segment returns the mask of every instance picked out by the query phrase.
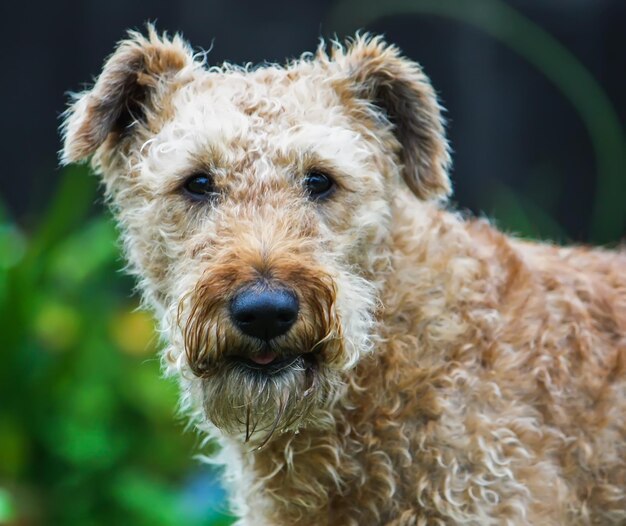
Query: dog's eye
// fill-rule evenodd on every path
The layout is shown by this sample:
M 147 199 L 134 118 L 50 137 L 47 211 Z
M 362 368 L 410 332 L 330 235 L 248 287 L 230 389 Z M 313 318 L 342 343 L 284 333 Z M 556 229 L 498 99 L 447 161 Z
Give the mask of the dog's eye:
M 202 173 L 198 174 L 195 174 L 190 177 L 184 182 L 183 187 L 185 193 L 193 199 L 200 200 L 208 198 L 216 193 L 212 177 L 207 174 Z
M 310 197 L 314 199 L 323 199 L 329 196 L 335 188 L 335 184 L 331 177 L 319 171 L 310 171 L 307 175 L 304 181 L 305 190 Z

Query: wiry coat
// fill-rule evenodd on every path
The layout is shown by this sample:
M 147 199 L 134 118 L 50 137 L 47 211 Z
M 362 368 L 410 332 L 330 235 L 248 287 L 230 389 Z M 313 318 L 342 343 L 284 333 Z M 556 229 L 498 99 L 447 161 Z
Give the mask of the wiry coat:
M 223 447 L 219 455 L 240 525 L 489 525 L 626 524 L 626 258 L 625 253 L 527 243 L 504 236 L 484 221 L 466 220 L 446 209 L 449 157 L 440 111 L 432 88 L 420 68 L 378 39 L 358 37 L 345 49 L 338 45 L 282 66 L 204 68 L 180 38 L 159 38 L 151 28 L 147 39 L 135 33 L 111 56 L 93 89 L 80 95 L 67 114 L 63 160 L 68 163 L 92 156 L 120 224 L 131 269 L 138 275 L 145 301 L 157 312 L 167 345 L 163 353 L 166 370 L 181 377 L 183 409 Z M 295 326 L 275 343 L 272 353 L 299 353 L 292 367 L 275 375 L 252 374 L 229 361 L 233 353 L 258 353 L 258 343 L 240 334 L 229 320 L 228 305 L 235 292 L 258 277 L 290 285 L 300 299 L 301 311 Z M 310 200 L 301 184 L 312 170 L 331 174 L 336 188 L 326 201 Z M 180 188 L 196 172 L 210 175 L 214 189 L 210 199 L 192 203 Z

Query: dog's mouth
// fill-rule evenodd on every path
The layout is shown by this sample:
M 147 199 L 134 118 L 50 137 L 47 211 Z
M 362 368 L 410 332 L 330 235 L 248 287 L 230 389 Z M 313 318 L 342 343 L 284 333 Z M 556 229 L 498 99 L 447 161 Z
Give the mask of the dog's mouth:
M 229 360 L 238 366 L 244 368 L 249 371 L 257 372 L 269 375 L 278 375 L 289 370 L 298 369 L 306 370 L 312 368 L 316 365 L 317 361 L 313 353 L 309 352 L 298 354 L 293 354 L 283 355 L 271 350 L 267 350 L 251 355 L 247 356 L 236 354 L 230 355 Z

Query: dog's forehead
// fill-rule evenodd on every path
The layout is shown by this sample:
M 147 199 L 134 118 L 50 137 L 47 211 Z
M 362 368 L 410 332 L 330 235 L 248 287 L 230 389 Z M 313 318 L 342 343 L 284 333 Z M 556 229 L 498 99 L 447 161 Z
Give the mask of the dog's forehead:
M 321 116 L 315 110 L 337 106 L 341 102 L 334 87 L 336 80 L 328 72 L 310 64 L 305 63 L 288 69 L 277 66 L 260 67 L 254 70 L 234 69 L 223 71 L 210 70 L 200 81 L 199 91 L 212 98 L 218 104 L 225 104 L 234 110 L 250 116 L 264 119 L 268 123 L 299 118 Z
M 236 69 L 221 71 L 209 71 L 198 77 L 185 91 L 180 99 L 178 118 L 194 120 L 190 112 L 218 124 L 224 134 L 237 131 L 240 136 L 260 133 L 264 135 L 279 133 L 284 129 L 306 124 L 336 126 L 345 125 L 345 116 L 341 110 L 341 100 L 333 86 L 332 79 L 324 76 L 313 68 L 299 69 L 285 69 L 277 67 L 265 67 L 250 71 Z
M 175 135 L 184 137 L 190 152 L 209 147 L 214 151 L 220 150 L 221 157 L 233 164 L 244 154 L 246 158 L 261 157 L 268 159 L 294 159 L 294 152 L 302 156 L 312 155 L 347 169 L 354 163 L 366 162 L 371 153 L 363 144 L 363 130 L 357 126 L 335 85 L 336 79 L 310 63 L 298 68 L 265 67 L 250 71 L 241 69 L 205 71 L 174 95 L 175 117 L 165 129 L 165 136 Z

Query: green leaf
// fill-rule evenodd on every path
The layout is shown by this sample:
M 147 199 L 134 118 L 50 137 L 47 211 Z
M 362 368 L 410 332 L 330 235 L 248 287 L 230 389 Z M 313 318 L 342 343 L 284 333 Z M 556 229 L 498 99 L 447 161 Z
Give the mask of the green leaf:
M 0 223 L 0 270 L 8 269 L 17 265 L 22 259 L 26 252 L 26 240 L 22 234 L 15 225 Z
M 12 521 L 16 518 L 15 509 L 13 502 L 9 493 L 5 489 L 0 488 L 0 524 L 8 523 Z
M 118 502 L 132 514 L 143 518 L 146 524 L 169 526 L 175 526 L 179 524 L 179 516 L 177 508 L 176 494 L 168 486 L 144 473 L 128 470 L 119 475 L 112 487 L 114 495 Z
M 90 176 L 85 166 L 71 166 L 66 168 L 56 193 L 50 202 L 50 206 L 42 217 L 39 228 L 34 237 L 28 255 L 32 261 L 62 240 L 72 229 L 78 226 L 92 208 L 96 193 L 97 185 L 95 177 Z
M 95 274 L 102 269 L 118 260 L 119 256 L 116 231 L 111 221 L 104 217 L 99 217 L 87 223 L 84 227 L 70 235 L 63 241 L 57 245 L 50 255 L 48 270 L 51 276 L 58 280 L 74 286 L 80 285 L 90 276 Z

